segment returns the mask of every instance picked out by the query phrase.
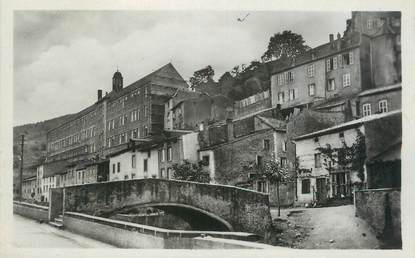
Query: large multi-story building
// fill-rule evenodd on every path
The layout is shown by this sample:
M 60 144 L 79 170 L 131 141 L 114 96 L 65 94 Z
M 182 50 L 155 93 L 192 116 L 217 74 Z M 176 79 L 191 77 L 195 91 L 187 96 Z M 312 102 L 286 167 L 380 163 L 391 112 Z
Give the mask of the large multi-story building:
M 149 138 L 162 132 L 164 125 L 164 109 L 165 101 L 177 91 L 189 91 L 186 82 L 170 63 L 124 88 L 122 74 L 118 71 L 114 74 L 112 82 L 112 91 L 103 97 L 102 90 L 98 90 L 98 98 L 96 103 L 78 113 L 74 119 L 51 130 L 47 133 L 48 149 L 48 162 L 63 159 L 74 161 L 89 159 L 103 159 L 108 155 L 125 148 L 130 138 Z
M 285 65 L 278 68 L 271 78 L 271 102 L 273 107 L 281 105 L 282 111 L 287 114 L 292 113 L 295 108 L 301 109 L 313 106 L 315 109 L 331 111 L 350 111 L 350 119 L 354 117 L 360 117 L 362 108 L 358 96 L 360 92 L 399 83 L 401 79 L 400 38 L 400 13 L 390 12 L 353 12 L 343 37 L 339 33 L 336 40 L 330 33 L 329 42 L 308 51 L 292 60 Z

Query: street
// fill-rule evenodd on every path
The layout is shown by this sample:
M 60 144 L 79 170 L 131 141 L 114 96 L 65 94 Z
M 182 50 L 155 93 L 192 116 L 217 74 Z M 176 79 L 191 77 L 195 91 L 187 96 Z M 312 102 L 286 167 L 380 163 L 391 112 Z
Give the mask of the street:
M 277 225 L 282 231 L 279 237 L 282 244 L 290 247 L 308 249 L 375 249 L 379 248 L 381 244 L 376 237 L 374 232 L 365 221 L 355 216 L 353 205 L 343 205 L 345 206 L 318 208 L 302 208 L 282 209 L 280 219 Z M 273 219 L 277 219 L 277 209 L 273 208 L 271 212 Z
M 46 248 L 50 247 L 57 248 L 115 248 L 114 246 L 85 237 L 63 230 L 56 229 L 48 224 L 40 224 L 39 222 L 14 214 L 13 217 L 13 246 L 21 248 Z

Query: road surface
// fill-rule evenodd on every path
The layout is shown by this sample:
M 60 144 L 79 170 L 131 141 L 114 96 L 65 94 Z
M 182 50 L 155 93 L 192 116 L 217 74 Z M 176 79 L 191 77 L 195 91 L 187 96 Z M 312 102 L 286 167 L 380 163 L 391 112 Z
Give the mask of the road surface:
M 309 249 L 379 249 L 381 244 L 377 238 L 375 233 L 365 221 L 355 216 L 355 209 L 353 205 L 343 205 L 345 206 L 318 208 L 297 208 L 281 210 L 281 215 L 282 221 L 286 221 L 287 225 L 282 229 L 283 233 L 280 237 L 280 240 L 290 247 Z M 277 210 L 272 208 L 271 212 L 273 219 L 277 218 Z
M 114 246 L 69 232 L 65 230 L 61 230 L 53 227 L 46 223 L 42 224 L 34 220 L 28 219 L 14 213 L 13 218 L 13 246 L 20 248 L 92 248 L 115 248 Z

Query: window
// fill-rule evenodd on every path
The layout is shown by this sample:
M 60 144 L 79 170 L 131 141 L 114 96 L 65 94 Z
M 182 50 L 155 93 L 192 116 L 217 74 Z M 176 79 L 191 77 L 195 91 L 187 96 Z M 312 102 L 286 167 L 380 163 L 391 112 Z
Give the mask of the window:
M 144 159 L 143 166 L 144 173 L 145 172 L 149 171 L 148 170 L 148 159 Z
M 295 93 L 295 89 L 291 89 L 290 91 L 289 89 L 289 99 L 290 101 L 295 99 L 296 97 Z
M 314 64 L 312 64 L 308 66 L 307 69 L 307 73 L 308 77 L 314 77 L 315 73 L 315 69 Z
M 171 171 L 172 169 L 171 168 L 167 168 L 167 179 L 170 179 L 172 175 Z
M 362 113 L 363 116 L 367 116 L 371 115 L 371 104 L 369 103 L 365 104 L 364 103 L 362 107 L 363 111 L 363 115 Z
M 167 159 L 168 161 L 172 161 L 172 147 L 168 147 L 167 150 Z
M 117 165 L 117 171 L 119 174 L 120 170 L 120 162 L 118 162 Z
M 208 155 L 204 155 L 202 158 L 202 161 L 203 165 L 208 166 L 209 166 L 210 157 Z
M 148 111 L 147 106 L 144 106 L 144 117 L 147 117 L 148 113 Z
M 134 154 L 132 155 L 131 164 L 132 168 L 136 168 L 136 155 Z
M 342 57 L 343 61 L 343 65 L 352 65 L 354 63 L 353 52 L 348 52 L 350 53 L 343 54 Z
M 302 194 L 309 194 L 310 192 L 310 179 L 303 179 L 302 182 Z
M 290 72 L 287 73 L 288 78 L 288 82 L 293 82 L 294 80 L 294 73 L 290 71 Z
M 256 158 L 256 163 L 258 167 L 259 165 L 259 167 L 263 165 L 263 157 L 259 155 L 257 155 Z
M 335 57 L 331 60 L 333 60 L 333 70 L 336 70 L 337 68 L 337 57 Z
M 286 152 L 287 148 L 287 143 L 288 142 L 284 141 L 282 143 L 282 151 L 285 152 Z
M 113 165 L 113 175 L 115 173 L 115 169 L 116 165 L 114 163 Z
M 268 151 L 270 148 L 270 140 L 268 139 L 264 139 L 263 142 L 263 146 L 264 150 Z
M 283 73 L 278 75 L 277 76 L 277 84 L 280 85 L 286 84 L 285 83 L 285 77 Z
M 284 92 L 279 92 L 278 95 L 278 101 L 279 103 L 283 103 L 285 101 L 284 96 Z
M 332 91 L 336 89 L 335 83 L 335 79 L 333 78 L 329 79 L 328 80 L 327 91 Z
M 346 73 L 348 74 L 343 74 L 343 87 L 347 87 L 351 85 L 350 74 L 351 73 Z
M 165 176 L 165 170 L 163 167 L 160 171 L 160 178 L 164 178 Z
M 314 153 L 315 168 L 320 168 L 321 166 L 321 155 L 320 153 L 316 153 L 315 155 Z
M 315 84 L 309 84 L 308 87 L 308 92 L 309 96 L 314 96 L 315 94 Z
M 165 157 L 166 153 L 164 147 L 161 151 L 161 162 L 164 162 L 166 159 L 166 155 Z
M 331 59 L 327 59 L 326 62 L 326 71 L 328 72 L 332 70 L 332 64 Z
M 379 109 L 379 113 L 383 113 L 388 112 L 388 109 L 387 100 L 380 100 L 378 104 Z
M 287 159 L 285 157 L 281 157 L 280 160 L 280 165 L 283 167 L 287 165 Z
M 369 19 L 367 21 L 367 29 L 372 29 L 373 27 L 373 20 Z

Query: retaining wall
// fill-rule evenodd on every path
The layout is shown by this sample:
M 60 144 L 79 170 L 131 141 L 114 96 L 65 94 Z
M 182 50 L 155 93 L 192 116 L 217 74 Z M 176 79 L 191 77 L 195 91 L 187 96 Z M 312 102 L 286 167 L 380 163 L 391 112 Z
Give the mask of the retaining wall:
M 14 201 L 13 204 L 13 212 L 22 216 L 33 219 L 41 221 L 48 221 L 49 214 L 49 210 L 48 207 L 27 203 Z
M 360 190 L 355 192 L 355 199 L 356 215 L 366 220 L 381 238 L 390 242 L 401 243 L 401 210 L 400 206 L 401 190 L 394 188 L 387 188 L 383 189 L 376 189 Z
M 207 232 L 189 231 L 171 230 L 142 225 L 119 221 L 71 212 L 65 212 L 64 217 L 64 225 L 66 229 L 85 236 L 123 248 L 139 248 L 143 249 L 147 248 L 170 249 L 210 249 L 214 248 L 218 249 L 253 248 L 258 249 L 275 248 L 269 245 L 237 240 L 239 238 L 251 239 L 254 235 L 248 233 L 234 232 Z M 235 239 L 228 239 L 218 238 L 222 234 Z M 200 237 L 203 234 L 212 236 L 206 237 Z

